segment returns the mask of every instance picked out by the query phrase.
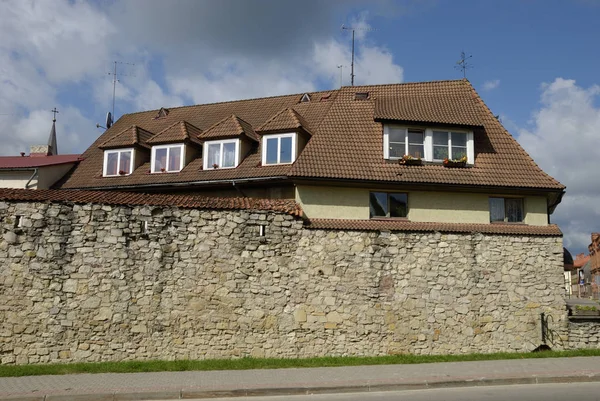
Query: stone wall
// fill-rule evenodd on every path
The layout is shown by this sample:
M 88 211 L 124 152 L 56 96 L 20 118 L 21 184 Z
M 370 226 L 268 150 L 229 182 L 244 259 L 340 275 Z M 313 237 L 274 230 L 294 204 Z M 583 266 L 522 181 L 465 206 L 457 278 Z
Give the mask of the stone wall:
M 592 348 L 596 349 L 600 348 L 600 321 L 596 320 L 597 321 L 570 321 L 568 327 L 568 341 L 567 348 L 572 349 L 587 349 Z
M 3 364 L 122 360 L 253 357 L 305 357 L 327 355 L 382 355 L 400 353 L 429 354 L 510 351 L 530 351 L 540 344 L 539 312 L 546 312 L 554 317 L 554 329 L 562 340 L 568 338 L 562 279 L 562 238 L 554 237 L 496 235 L 308 230 L 296 217 L 271 211 L 218 211 L 142 206 L 114 206 L 91 204 L 0 202 L 0 356 Z

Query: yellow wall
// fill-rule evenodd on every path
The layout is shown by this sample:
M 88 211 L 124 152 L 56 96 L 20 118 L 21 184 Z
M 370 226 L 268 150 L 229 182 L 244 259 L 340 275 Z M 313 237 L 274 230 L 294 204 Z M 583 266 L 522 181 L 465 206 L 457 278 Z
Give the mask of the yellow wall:
M 473 223 L 489 223 L 489 194 L 421 191 L 408 191 L 408 219 L 412 221 L 425 222 Z M 369 219 L 369 192 L 379 189 L 352 188 L 317 186 L 300 186 L 296 187 L 296 199 L 308 218 Z M 546 197 L 525 197 L 524 203 L 525 211 L 525 223 L 532 225 L 547 225 Z
M 33 168 L 32 170 L 18 171 L 0 171 L 0 188 L 25 188 L 26 183 L 28 182 L 34 171 Z M 37 188 L 37 176 L 31 182 L 29 188 Z
M 41 167 L 38 169 L 38 173 L 31 181 L 27 189 L 47 189 L 66 174 L 73 166 L 72 162 L 70 164 L 65 164 L 53 166 Z M 0 171 L 0 188 L 20 188 L 24 189 L 27 183 L 33 174 L 35 169 L 30 170 L 16 171 Z

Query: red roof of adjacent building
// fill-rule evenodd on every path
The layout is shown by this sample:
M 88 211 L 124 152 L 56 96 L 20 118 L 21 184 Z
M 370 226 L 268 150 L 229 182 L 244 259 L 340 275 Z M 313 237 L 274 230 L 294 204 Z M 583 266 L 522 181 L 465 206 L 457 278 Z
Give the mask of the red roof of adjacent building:
M 72 154 L 68 155 L 60 155 L 38 156 L 6 156 L 0 157 L 0 169 L 19 169 L 34 168 L 73 163 L 77 163 L 83 160 L 79 154 Z

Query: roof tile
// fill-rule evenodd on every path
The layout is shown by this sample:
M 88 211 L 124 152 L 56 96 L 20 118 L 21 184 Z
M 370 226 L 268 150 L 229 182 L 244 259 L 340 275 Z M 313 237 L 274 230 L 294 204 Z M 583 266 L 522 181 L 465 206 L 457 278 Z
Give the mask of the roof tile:
M 152 145 L 181 142 L 189 141 L 197 144 L 201 144 L 198 136 L 202 134 L 201 130 L 193 125 L 185 121 L 180 121 L 174 123 L 149 139 L 146 143 Z

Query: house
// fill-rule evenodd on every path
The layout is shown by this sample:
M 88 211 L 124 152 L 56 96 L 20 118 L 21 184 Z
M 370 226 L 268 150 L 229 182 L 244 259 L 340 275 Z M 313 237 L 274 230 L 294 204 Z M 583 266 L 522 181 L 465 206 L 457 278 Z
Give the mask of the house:
M 560 235 L 560 230 L 549 222 L 552 213 L 564 194 L 565 186 L 541 170 L 487 107 L 468 80 L 457 80 L 346 87 L 336 90 L 235 101 L 132 113 L 123 116 L 84 152 L 83 159 L 56 188 L 200 194 L 209 196 L 293 199 L 301 206 L 308 225 L 317 228 L 339 229 L 434 230 L 443 228 L 469 232 Z
M 600 298 L 599 290 L 600 284 L 600 233 L 595 232 L 591 234 L 591 242 L 588 246 L 590 261 L 591 280 L 592 294 L 596 299 Z
M 29 155 L 27 157 L 23 151 L 20 156 L 6 156 L 0 157 L 0 188 L 46 189 L 50 188 L 77 164 L 82 160 L 79 155 L 74 154 L 60 155 L 58 153 L 56 134 L 55 120 L 54 118 L 47 145 L 37 145 L 31 146 Z

